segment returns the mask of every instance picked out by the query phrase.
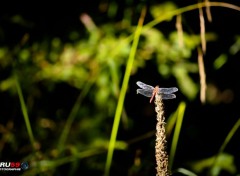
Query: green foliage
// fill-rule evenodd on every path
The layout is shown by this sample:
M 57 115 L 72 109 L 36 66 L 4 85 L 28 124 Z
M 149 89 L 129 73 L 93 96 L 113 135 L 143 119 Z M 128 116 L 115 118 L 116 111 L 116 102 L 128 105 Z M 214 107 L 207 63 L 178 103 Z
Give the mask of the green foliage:
M 150 62 L 155 65 L 160 76 L 164 79 L 175 78 L 181 93 L 189 100 L 194 101 L 199 90 L 199 81 L 194 80 L 193 75 L 198 77 L 198 68 L 197 57 L 195 53 L 196 49 L 201 43 L 200 36 L 186 31 L 183 32 L 183 45 L 180 44 L 179 33 L 174 28 L 165 33 L 155 26 L 163 21 L 173 22 L 175 16 L 187 11 L 198 9 L 198 4 L 179 9 L 173 2 L 151 6 L 148 13 L 152 15 L 153 20 L 142 26 L 136 26 L 132 24 L 130 8 L 124 11 L 124 19 L 121 21 L 96 25 L 88 15 L 84 14 L 80 18 L 84 25 L 86 33 L 82 34 L 76 30 L 70 32 L 67 42 L 60 37 L 44 38 L 39 41 L 29 42 L 27 33 L 17 45 L 12 47 L 1 45 L 0 50 L 0 64 L 2 76 L 0 82 L 0 91 L 13 101 L 20 99 L 12 107 L 13 115 L 10 119 L 1 118 L 7 125 L 0 124 L 0 132 L 3 134 L 0 143 L 2 157 L 7 145 L 14 154 L 21 152 L 18 157 L 31 163 L 31 170 L 25 172 L 24 175 L 36 175 L 40 174 L 53 175 L 62 171 L 56 170 L 63 165 L 70 164 L 69 174 L 75 175 L 79 163 L 83 164 L 83 171 L 90 170 L 102 173 L 105 165 L 107 174 L 111 165 L 116 163 L 111 159 L 114 150 L 127 151 L 130 143 L 116 138 L 119 130 L 131 130 L 121 126 L 121 117 L 125 114 L 125 123 L 133 123 L 126 113 L 124 101 L 129 83 L 130 76 L 137 75 L 139 69 L 143 69 Z M 173 130 L 175 124 L 176 124 L 171 156 L 172 163 L 175 154 L 186 104 L 182 102 L 179 106 L 178 114 L 170 119 L 169 131 Z M 215 169 L 223 168 L 231 173 L 236 173 L 232 155 L 225 155 L 222 150 L 219 155 L 220 159 L 212 169 L 213 174 L 218 173 Z M 213 157 L 191 164 L 192 171 L 201 173 L 205 167 L 211 168 L 213 161 Z M 26 21 L 21 15 L 11 17 L 11 22 L 23 26 L 31 26 L 30 22 Z M 215 69 L 220 69 L 228 60 L 226 55 L 222 54 L 213 64 Z M 107 12 L 109 18 L 115 18 L 119 6 L 112 1 Z M 229 54 L 236 54 L 239 50 L 239 37 L 237 37 L 236 42 L 229 50 Z M 213 33 L 206 33 L 206 41 L 215 41 L 217 35 Z M 56 93 L 60 84 L 68 87 L 68 91 L 61 89 L 60 93 Z M 109 152 L 107 164 L 105 163 L 107 151 Z M 109 141 L 112 128 L 112 137 Z M 22 115 L 24 120 L 19 120 Z M 205 3 L 199 3 L 202 7 Z M 138 34 L 134 36 L 136 29 Z M 135 164 L 133 167 L 140 168 Z M 18 121 L 14 122 L 17 116 Z M 20 121 L 19 126 L 15 125 Z
M 226 54 L 224 54 L 220 55 L 214 62 L 214 65 L 215 69 L 219 69 L 220 68 L 227 62 L 227 58 Z
M 231 155 L 225 153 L 221 153 L 219 156 L 219 159 L 215 163 L 213 168 L 211 169 L 210 174 L 210 175 L 215 176 L 219 175 L 221 170 L 225 170 L 230 173 L 232 174 L 236 173 L 236 166 L 234 163 L 234 157 Z M 194 173 L 199 173 L 203 172 L 203 170 L 208 168 L 211 167 L 215 160 L 215 156 L 194 162 L 191 163 L 192 170 L 196 172 Z
M 177 9 L 177 7 L 173 2 L 167 1 L 167 2 L 157 5 L 151 7 L 150 11 L 152 16 L 155 18 L 157 18 L 161 16 L 165 16 L 163 15 L 169 12 L 169 11 L 173 11 Z M 173 16 L 172 16 L 170 17 L 168 18 L 170 19 L 166 19 L 169 21 L 172 20 Z

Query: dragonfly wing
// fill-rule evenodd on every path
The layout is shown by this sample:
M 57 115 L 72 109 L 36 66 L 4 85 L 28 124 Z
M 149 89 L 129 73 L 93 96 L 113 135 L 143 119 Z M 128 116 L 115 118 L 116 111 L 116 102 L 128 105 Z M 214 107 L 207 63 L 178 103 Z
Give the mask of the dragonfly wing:
M 174 94 L 160 94 L 162 99 L 172 99 L 176 98 L 176 95 Z
M 152 97 L 152 91 L 145 89 L 137 89 L 137 94 L 139 94 L 143 95 L 147 97 Z
M 154 87 L 151 86 L 144 83 L 140 81 L 136 81 L 138 82 L 136 83 L 140 88 L 149 90 L 153 91 Z
M 170 94 L 178 91 L 178 88 L 174 87 L 169 87 L 171 88 L 159 88 L 159 89 L 158 93 L 161 94 L 159 93 L 166 94 Z

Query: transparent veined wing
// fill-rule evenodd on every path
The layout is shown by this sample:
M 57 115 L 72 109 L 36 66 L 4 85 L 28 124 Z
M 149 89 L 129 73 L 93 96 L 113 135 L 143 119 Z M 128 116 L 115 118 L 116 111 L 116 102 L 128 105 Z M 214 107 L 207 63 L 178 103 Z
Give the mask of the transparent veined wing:
M 160 95 L 161 95 L 162 100 L 163 99 L 172 99 L 176 98 L 176 95 L 172 93 L 179 91 L 177 90 L 179 89 L 175 87 L 165 88 L 159 88 L 157 85 L 155 88 L 152 86 L 146 84 L 140 81 L 137 81 L 137 85 L 142 89 L 137 89 L 137 94 L 139 94 L 143 95 L 147 97 L 151 97 L 150 102 L 151 104 L 151 102 L 156 94 L 156 93 Z
M 137 89 L 137 94 L 139 94 L 143 95 L 147 97 L 151 97 L 153 92 L 154 91 L 152 91 L 145 89 Z
M 178 88 L 174 87 L 170 87 L 172 88 L 160 88 L 158 89 L 158 93 L 167 94 L 171 94 L 178 91 Z
M 140 81 L 136 81 L 138 82 L 136 83 L 140 88 L 153 91 L 154 89 L 154 87 L 146 84 Z
M 176 98 L 176 95 L 174 94 L 160 94 L 162 99 L 172 99 Z

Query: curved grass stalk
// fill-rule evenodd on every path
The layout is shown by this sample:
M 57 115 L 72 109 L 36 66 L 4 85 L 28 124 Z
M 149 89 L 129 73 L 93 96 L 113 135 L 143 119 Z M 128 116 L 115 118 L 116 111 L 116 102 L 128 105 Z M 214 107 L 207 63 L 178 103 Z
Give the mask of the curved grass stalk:
M 114 119 L 111 135 L 109 145 L 105 167 L 105 171 L 104 175 L 107 176 L 109 175 L 111 165 L 112 161 L 113 153 L 115 146 L 118 129 L 124 102 L 125 97 L 127 89 L 130 76 L 133 65 L 135 55 L 139 41 L 140 36 L 146 12 L 146 8 L 145 7 L 142 11 L 141 16 L 139 20 L 138 25 L 136 29 L 136 31 L 134 35 L 133 42 L 129 56 L 127 63 L 126 69 L 123 80 L 122 86 L 121 88 L 119 97 L 115 114 Z
M 240 11 L 240 6 L 237 6 L 229 3 L 219 2 L 211 2 L 205 3 L 207 2 L 201 2 L 203 3 L 199 3 L 192 5 L 191 5 L 181 8 L 178 9 L 165 14 L 165 15 L 160 16 L 147 24 L 143 27 L 143 31 L 146 30 L 147 30 L 153 27 L 161 22 L 166 20 L 174 16 L 176 16 L 189 11 L 198 9 L 204 7 L 222 7 L 229 8 L 235 10 Z

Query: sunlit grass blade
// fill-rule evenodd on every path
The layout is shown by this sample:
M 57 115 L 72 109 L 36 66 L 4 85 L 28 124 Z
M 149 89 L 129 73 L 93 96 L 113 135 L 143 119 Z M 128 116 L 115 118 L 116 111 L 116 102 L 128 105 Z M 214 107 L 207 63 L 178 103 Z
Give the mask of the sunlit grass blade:
M 185 102 L 181 102 L 179 105 L 177 112 L 177 119 L 175 128 L 173 136 L 173 138 L 170 151 L 169 160 L 169 169 L 172 170 L 173 163 L 176 151 L 178 141 L 181 129 L 183 119 L 186 107 L 186 103 Z
M 16 74 L 15 75 L 15 79 L 16 87 L 20 102 L 21 108 L 25 123 L 27 130 L 28 135 L 30 139 L 30 142 L 32 146 L 33 150 L 35 150 L 35 141 L 31 126 L 28 114 L 26 105 L 24 99 L 20 85 Z
M 130 52 L 129 57 L 127 63 L 126 70 L 124 76 L 122 85 L 116 109 L 113 125 L 110 139 L 109 144 L 108 152 L 107 154 L 107 158 L 105 166 L 105 174 L 103 175 L 108 176 L 109 174 L 113 156 L 113 152 L 115 147 L 116 140 L 118 129 L 123 107 L 125 97 L 131 72 L 133 65 L 135 55 L 139 41 L 143 24 L 146 12 L 146 8 L 145 7 L 142 11 L 140 19 L 137 27 L 135 33 L 132 46 Z

